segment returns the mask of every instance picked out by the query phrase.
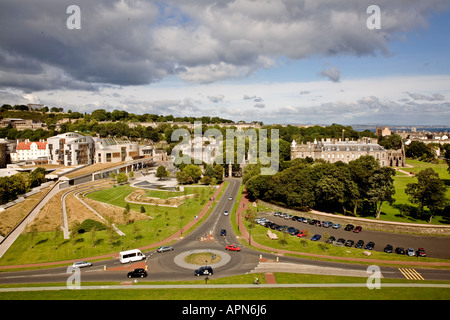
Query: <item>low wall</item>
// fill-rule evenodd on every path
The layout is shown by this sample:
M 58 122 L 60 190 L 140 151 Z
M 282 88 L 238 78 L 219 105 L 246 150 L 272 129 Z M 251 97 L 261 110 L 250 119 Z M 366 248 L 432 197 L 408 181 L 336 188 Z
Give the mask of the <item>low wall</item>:
M 441 236 L 450 236 L 450 225 L 441 225 L 425 224 L 407 223 L 395 222 L 362 218 L 346 216 L 321 212 L 314 210 L 307 212 L 300 211 L 289 209 L 279 206 L 261 200 L 257 200 L 258 204 L 268 207 L 275 211 L 278 211 L 313 219 L 324 221 L 330 220 L 334 223 L 338 223 L 344 226 L 347 224 L 351 224 L 360 226 L 365 229 L 381 231 L 394 232 Z

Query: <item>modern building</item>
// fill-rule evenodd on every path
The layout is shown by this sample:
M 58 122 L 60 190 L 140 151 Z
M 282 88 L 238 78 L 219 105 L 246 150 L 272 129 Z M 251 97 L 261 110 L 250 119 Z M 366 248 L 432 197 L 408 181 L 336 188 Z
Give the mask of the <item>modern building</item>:
M 93 138 L 89 136 L 85 136 L 77 133 L 70 132 L 68 133 L 63 133 L 47 139 L 47 144 L 48 164 L 57 164 L 66 166 L 77 165 L 85 165 L 94 164 L 95 152 L 95 142 Z
M 25 141 L 21 141 L 17 140 L 16 151 L 10 154 L 12 162 L 22 161 L 35 160 L 41 158 L 47 158 L 47 142 L 42 140 L 38 142 L 30 142 L 27 138 Z
M 139 146 L 137 143 L 133 143 L 128 140 L 120 140 L 112 138 L 100 139 L 102 138 L 93 138 L 95 142 L 95 163 L 113 163 L 117 162 L 133 160 L 139 157 Z
M 405 166 L 405 159 L 404 148 L 397 150 L 387 150 L 378 144 L 378 139 L 365 137 L 356 141 L 329 139 L 323 139 L 318 143 L 316 139 L 313 143 L 309 142 L 305 144 L 297 144 L 295 140 L 292 141 L 291 148 L 291 159 L 311 157 L 313 159 L 322 159 L 332 163 L 340 161 L 347 163 L 362 156 L 370 155 L 379 161 L 381 166 Z

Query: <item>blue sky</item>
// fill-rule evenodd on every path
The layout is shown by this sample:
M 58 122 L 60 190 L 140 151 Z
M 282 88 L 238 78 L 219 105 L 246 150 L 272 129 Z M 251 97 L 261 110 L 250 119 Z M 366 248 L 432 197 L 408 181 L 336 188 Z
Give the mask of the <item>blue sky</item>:
M 450 123 L 450 40 L 450 15 L 448 0 L 417 1 L 389 0 L 308 0 L 302 1 L 240 0 L 218 1 L 203 0 L 167 1 L 120 0 L 108 1 L 77 0 L 81 13 L 81 30 L 68 30 L 66 26 L 66 9 L 74 0 L 42 0 L 38 4 L 23 0 L 1 2 L 0 25 L 4 31 L 0 36 L 0 104 L 38 103 L 84 112 L 102 108 L 110 111 L 120 109 L 136 113 L 171 114 L 177 116 L 218 116 L 236 121 L 261 121 L 265 123 L 324 124 L 437 125 Z M 376 3 L 381 9 L 381 30 L 368 30 L 366 7 Z

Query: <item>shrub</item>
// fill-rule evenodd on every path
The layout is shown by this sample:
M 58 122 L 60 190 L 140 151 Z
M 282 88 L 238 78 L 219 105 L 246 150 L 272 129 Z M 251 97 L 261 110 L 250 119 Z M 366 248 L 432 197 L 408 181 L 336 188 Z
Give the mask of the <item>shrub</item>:
M 82 234 L 83 233 L 91 231 L 94 227 L 97 231 L 106 230 L 106 226 L 100 222 L 95 220 L 89 219 L 85 219 L 81 224 L 78 230 L 78 233 Z

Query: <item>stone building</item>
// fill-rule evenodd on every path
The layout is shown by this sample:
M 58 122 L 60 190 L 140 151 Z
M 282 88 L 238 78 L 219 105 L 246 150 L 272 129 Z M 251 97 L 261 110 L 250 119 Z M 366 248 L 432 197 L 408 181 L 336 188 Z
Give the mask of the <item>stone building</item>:
M 364 137 L 355 141 L 331 139 L 322 139 L 320 142 L 316 141 L 299 144 L 298 145 L 294 139 L 291 144 L 291 159 L 311 157 L 313 159 L 322 159 L 331 163 L 339 161 L 346 163 L 359 158 L 360 156 L 370 155 L 379 161 L 381 166 L 405 166 L 405 157 L 404 148 L 397 150 L 387 150 L 378 144 L 378 140 L 373 138 Z

